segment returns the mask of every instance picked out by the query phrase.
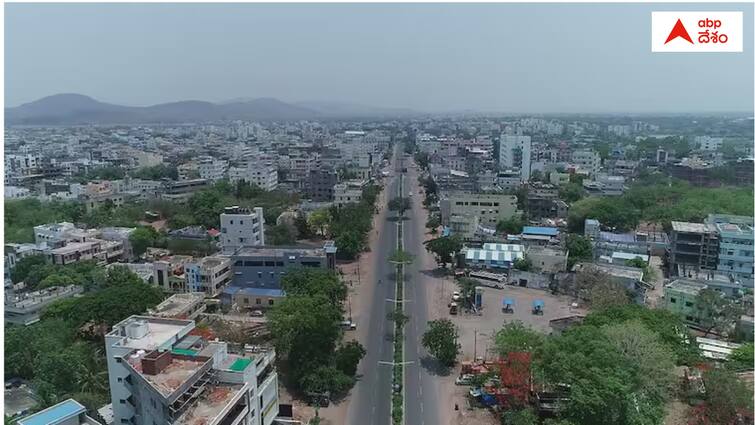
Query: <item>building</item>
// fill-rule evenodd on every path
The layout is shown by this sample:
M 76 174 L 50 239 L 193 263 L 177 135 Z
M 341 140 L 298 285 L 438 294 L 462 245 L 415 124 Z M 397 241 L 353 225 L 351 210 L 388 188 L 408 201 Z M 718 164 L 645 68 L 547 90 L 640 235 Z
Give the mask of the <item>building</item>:
M 547 273 L 552 274 L 567 271 L 568 255 L 568 251 L 559 249 L 534 245 L 527 247 L 525 257 L 531 261 L 532 267 L 533 270 L 540 273 Z
M 284 247 L 248 247 L 238 251 L 232 256 L 232 281 L 229 287 L 224 290 L 220 300 L 224 304 L 232 304 L 248 308 L 273 306 L 275 299 L 285 296 L 281 288 L 281 280 L 286 273 L 292 269 L 306 267 L 335 270 L 335 256 L 338 249 L 332 241 L 326 241 L 322 248 Z
M 570 173 L 563 173 L 552 171 L 549 175 L 549 183 L 556 186 L 560 186 L 568 184 L 570 181 Z
M 719 238 L 716 226 L 712 224 L 695 223 L 672 221 L 672 229 L 669 239 L 669 262 L 672 275 L 691 277 L 693 272 L 697 275 L 702 271 L 717 270 L 719 250 Z
M 720 150 L 723 144 L 723 138 L 721 137 L 700 136 L 696 136 L 694 140 L 695 146 L 699 149 L 703 151 L 715 151 Z
M 703 311 L 697 307 L 697 298 L 700 292 L 704 289 L 712 289 L 720 292 L 722 297 L 730 297 L 740 293 L 742 286 L 736 282 L 732 282 L 721 276 L 716 276 L 716 278 L 707 280 L 683 278 L 677 279 L 673 281 L 664 287 L 664 291 L 663 308 L 679 314 L 689 323 L 698 324 L 706 318 L 702 316 Z
M 228 169 L 228 161 L 220 160 L 210 157 L 202 157 L 198 159 L 198 170 L 200 178 L 213 182 L 220 180 L 224 178 Z
M 267 191 L 275 190 L 278 186 L 278 175 L 277 168 L 272 162 L 254 161 L 247 161 L 242 167 L 231 167 L 228 171 L 230 182 L 235 183 L 239 181 L 245 181 L 255 185 L 261 189 Z
M 524 182 L 528 182 L 531 174 L 531 137 L 518 135 L 501 135 L 499 145 L 499 169 L 504 170 L 515 169 L 519 170 L 520 181 Z
M 517 197 L 513 195 L 509 195 L 492 193 L 476 193 L 454 192 L 446 195 L 440 201 L 441 223 L 446 226 L 450 225 L 452 221 L 457 221 L 459 216 L 468 218 L 477 217 L 479 225 L 490 229 L 494 229 L 499 221 L 511 218 L 521 213 L 517 210 Z
M 133 259 L 134 257 L 133 249 L 129 238 L 132 233 L 136 230 L 136 228 L 118 227 L 105 227 L 100 230 L 100 236 L 103 240 L 120 242 L 123 248 L 123 252 L 122 259 L 127 261 Z
M 601 159 L 599 153 L 590 149 L 582 149 L 573 151 L 571 162 L 576 165 L 581 169 L 587 171 L 591 175 L 597 174 L 600 169 L 601 163 Z
M 525 258 L 525 249 L 524 245 L 510 244 L 485 243 L 482 249 L 470 248 L 466 248 L 462 250 L 461 255 L 465 267 L 500 269 L 508 269 L 512 268 L 516 260 Z
M 530 226 L 524 226 L 522 231 L 521 238 L 522 242 L 530 246 L 533 245 L 546 245 L 558 243 L 559 237 L 559 229 L 554 227 Z
M 617 176 L 598 173 L 590 180 L 586 179 L 582 181 L 583 187 L 588 194 L 594 196 L 619 196 L 623 194 L 626 189 L 625 184 L 625 178 L 622 176 Z
M 98 421 L 88 416 L 86 407 L 73 399 L 69 399 L 49 407 L 24 418 L 14 421 L 18 425 L 102 425 Z
M 152 309 L 149 310 L 149 314 L 156 317 L 193 320 L 200 314 L 204 312 L 206 308 L 205 301 L 205 294 L 201 292 L 191 292 L 185 293 L 175 294 L 169 297 Z
M 256 207 L 252 210 L 235 206 L 225 208 L 224 213 L 220 214 L 221 229 L 220 240 L 222 248 L 225 253 L 231 253 L 240 248 L 251 246 L 260 246 L 265 244 L 264 227 L 265 222 L 262 208 Z
M 547 184 L 534 184 L 529 187 L 525 204 L 528 218 L 532 220 L 539 220 L 545 218 L 565 218 L 568 213 L 568 205 L 559 199 L 559 192 L 557 187 Z
M 599 263 L 581 263 L 574 266 L 574 271 L 578 273 L 583 272 L 596 272 L 604 274 L 610 277 L 612 281 L 624 287 L 632 296 L 633 301 L 638 304 L 644 304 L 646 299 L 646 294 L 653 287 L 643 281 L 644 275 L 643 269 L 618 265 Z
M 68 285 L 70 286 L 51 287 L 32 292 L 16 293 L 11 290 L 6 291 L 4 303 L 4 317 L 6 323 L 21 325 L 29 325 L 38 322 L 41 314 L 44 309 L 51 304 L 59 300 L 72 297 L 83 292 L 83 287 L 75 285 Z
M 233 351 L 226 342 L 205 340 L 195 329 L 195 321 L 144 316 L 132 316 L 117 324 L 105 337 L 109 382 L 115 424 L 127 423 L 137 425 L 167 424 L 180 425 L 228 424 L 270 425 L 278 414 L 278 381 L 274 366 L 275 352 L 246 349 Z
M 175 292 L 202 292 L 208 297 L 213 297 L 219 294 L 231 281 L 231 258 L 223 256 L 209 256 L 194 261 L 190 261 L 184 264 L 185 280 L 185 287 Z
M 711 215 L 706 218 L 706 223 L 714 225 L 719 235 L 718 272 L 730 275 L 744 284 L 753 287 L 754 260 L 753 239 L 754 241 L 753 217 L 726 215 Z
M 338 182 L 338 176 L 336 171 L 332 169 L 320 169 L 311 170 L 305 186 L 305 193 L 308 198 L 317 202 L 325 202 L 334 200 L 334 188 Z
M 340 207 L 341 206 L 351 203 L 358 203 L 361 201 L 362 193 L 366 182 L 359 180 L 352 180 L 336 184 L 333 189 L 334 195 L 334 204 Z
M 589 218 L 585 220 L 584 231 L 584 235 L 594 240 L 598 240 L 600 236 L 600 222 L 595 219 L 589 219 Z

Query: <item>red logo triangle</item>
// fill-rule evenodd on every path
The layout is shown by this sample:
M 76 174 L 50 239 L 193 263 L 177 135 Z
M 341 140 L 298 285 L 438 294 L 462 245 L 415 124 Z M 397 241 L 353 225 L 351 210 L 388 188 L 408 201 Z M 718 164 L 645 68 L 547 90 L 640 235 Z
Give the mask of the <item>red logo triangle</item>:
M 664 44 L 668 43 L 675 38 L 680 37 L 686 40 L 690 43 L 694 44 L 691 38 L 683 24 L 679 18 L 676 23 L 667 38 Z

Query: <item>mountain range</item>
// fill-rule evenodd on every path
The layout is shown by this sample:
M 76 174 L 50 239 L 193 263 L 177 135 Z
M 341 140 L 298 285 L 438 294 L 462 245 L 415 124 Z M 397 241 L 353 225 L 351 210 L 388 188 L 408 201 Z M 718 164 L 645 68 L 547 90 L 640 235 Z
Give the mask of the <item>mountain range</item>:
M 311 101 L 312 102 L 287 103 L 274 98 L 240 98 L 218 103 L 194 100 L 180 101 L 147 106 L 126 106 L 101 102 L 82 94 L 57 94 L 15 107 L 5 108 L 6 125 L 57 125 L 179 123 L 237 120 L 270 121 L 286 121 L 310 119 L 357 118 L 382 118 L 417 115 L 416 111 L 404 108 L 383 108 L 347 103 Z

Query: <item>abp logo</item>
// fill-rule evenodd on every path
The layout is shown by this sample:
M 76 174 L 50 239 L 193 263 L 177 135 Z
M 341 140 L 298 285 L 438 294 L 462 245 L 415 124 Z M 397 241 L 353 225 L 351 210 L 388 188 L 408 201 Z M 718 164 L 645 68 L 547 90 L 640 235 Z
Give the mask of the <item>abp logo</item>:
M 743 52 L 743 12 L 652 12 L 651 46 L 653 52 Z

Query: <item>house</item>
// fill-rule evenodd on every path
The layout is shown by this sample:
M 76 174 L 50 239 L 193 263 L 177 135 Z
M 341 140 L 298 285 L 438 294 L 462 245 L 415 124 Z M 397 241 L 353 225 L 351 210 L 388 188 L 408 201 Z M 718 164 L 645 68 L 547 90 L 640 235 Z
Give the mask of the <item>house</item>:
M 73 399 L 66 400 L 23 418 L 16 421 L 16 425 L 101 425 L 100 423 L 87 415 L 87 410 L 85 406 Z

